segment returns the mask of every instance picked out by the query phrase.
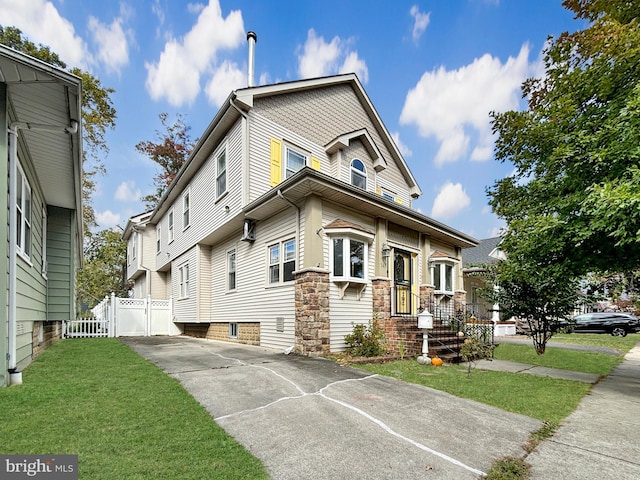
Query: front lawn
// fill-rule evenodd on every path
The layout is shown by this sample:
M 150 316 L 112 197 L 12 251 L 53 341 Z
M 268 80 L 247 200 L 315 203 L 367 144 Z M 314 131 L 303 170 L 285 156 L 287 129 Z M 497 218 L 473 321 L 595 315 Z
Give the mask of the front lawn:
M 80 479 L 264 479 L 268 477 L 261 463 L 218 426 L 202 406 L 173 379 L 115 339 L 63 339 L 48 349 L 23 372 L 24 385 L 0 389 L 0 433 L 2 454 L 78 454 Z
M 581 345 L 600 346 L 614 348 L 620 350 L 623 356 L 632 348 L 640 341 L 640 333 L 634 334 L 630 334 L 625 337 L 616 337 L 606 334 L 591 334 L 573 333 L 571 334 L 554 334 L 550 341 L 555 342 L 569 343 L 574 344 Z

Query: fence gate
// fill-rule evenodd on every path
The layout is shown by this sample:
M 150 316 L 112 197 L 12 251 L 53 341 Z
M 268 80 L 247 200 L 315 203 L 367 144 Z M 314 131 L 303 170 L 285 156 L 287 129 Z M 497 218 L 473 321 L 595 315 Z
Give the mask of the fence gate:
M 147 299 L 120 298 L 116 298 L 115 315 L 115 332 L 116 336 L 147 336 L 149 333 L 147 329 Z

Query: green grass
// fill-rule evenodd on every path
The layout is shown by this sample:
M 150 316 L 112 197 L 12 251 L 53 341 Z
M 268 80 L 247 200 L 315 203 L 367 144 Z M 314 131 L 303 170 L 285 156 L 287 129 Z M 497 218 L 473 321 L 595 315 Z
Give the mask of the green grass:
M 530 375 L 490 371 L 474 370 L 471 376 L 467 376 L 465 367 L 458 365 L 444 365 L 440 367 L 418 364 L 414 359 L 380 364 L 372 364 L 358 365 L 358 367 L 370 372 L 397 378 L 404 381 L 418 384 L 491 405 L 509 411 L 552 423 L 557 423 L 573 411 L 581 399 L 590 390 L 590 385 L 585 383 Z
M 23 372 L 23 385 L 0 389 L 0 435 L 3 454 L 77 454 L 79 458 L 79 479 L 260 479 L 268 477 L 261 463 L 218 426 L 207 412 L 173 379 L 114 339 L 77 339 L 60 341 L 47 350 Z
M 522 345 L 503 343 L 498 346 L 494 351 L 494 358 L 539 366 L 555 368 L 600 375 L 606 375 L 617 365 L 622 361 L 623 357 L 610 355 L 601 353 L 577 351 L 559 348 L 547 347 L 545 352 L 542 356 L 537 354 L 532 344 Z
M 554 334 L 550 341 L 555 342 L 570 343 L 572 344 L 598 346 L 608 347 L 618 349 L 624 355 L 640 341 L 640 333 L 627 335 L 626 337 L 615 337 L 605 334 L 577 334 Z

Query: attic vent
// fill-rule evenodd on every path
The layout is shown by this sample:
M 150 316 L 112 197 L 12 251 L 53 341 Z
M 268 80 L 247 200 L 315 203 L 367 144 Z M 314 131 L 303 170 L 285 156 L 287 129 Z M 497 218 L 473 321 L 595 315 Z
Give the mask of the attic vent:
M 280 333 L 284 332 L 284 317 L 276 317 L 276 331 Z
M 250 219 L 244 219 L 243 232 L 241 239 L 243 241 L 251 242 L 255 241 L 255 221 Z

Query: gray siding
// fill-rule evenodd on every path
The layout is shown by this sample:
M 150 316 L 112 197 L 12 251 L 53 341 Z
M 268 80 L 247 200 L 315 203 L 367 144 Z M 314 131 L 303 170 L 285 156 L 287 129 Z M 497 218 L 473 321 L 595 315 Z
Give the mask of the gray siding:
M 173 279 L 172 290 L 174 313 L 174 321 L 188 323 L 197 321 L 198 287 L 197 283 L 198 261 L 197 248 L 192 248 L 183 255 L 178 258 L 172 263 L 171 278 Z M 189 297 L 185 298 L 180 298 L 179 292 L 180 275 L 179 268 L 188 263 L 189 265 Z

